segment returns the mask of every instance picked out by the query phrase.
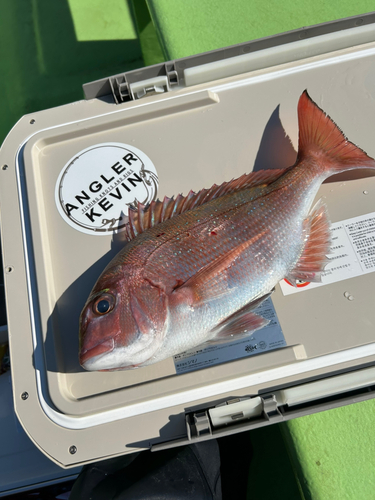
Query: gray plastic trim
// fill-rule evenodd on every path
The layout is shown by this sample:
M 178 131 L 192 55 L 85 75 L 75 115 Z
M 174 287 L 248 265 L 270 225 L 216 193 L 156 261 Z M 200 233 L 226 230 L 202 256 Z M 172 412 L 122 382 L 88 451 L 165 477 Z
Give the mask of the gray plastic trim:
M 360 28 L 353 28 L 338 32 L 320 36 L 318 41 L 315 41 L 313 45 L 309 39 L 304 39 L 300 40 L 276 47 L 271 47 L 247 54 L 209 63 L 190 68 L 184 70 L 185 86 L 191 86 L 212 81 L 244 73 L 300 60 L 306 58 L 351 47 L 357 45 L 367 43 L 374 40 L 375 30 L 374 25 L 368 25 Z
M 127 86 L 143 80 L 150 80 L 164 75 L 168 75 L 169 83 L 177 86 L 182 84 L 185 79 L 185 73 L 189 75 L 190 68 L 196 68 L 195 72 L 199 73 L 199 66 L 211 64 L 220 61 L 225 61 L 225 64 L 231 66 L 228 59 L 247 54 L 253 56 L 257 51 L 262 51 L 262 57 L 265 50 L 286 45 L 282 48 L 283 52 L 289 52 L 290 56 L 294 60 L 294 52 L 297 42 L 305 41 L 300 48 L 312 46 L 309 39 L 324 35 L 328 35 L 326 43 L 330 40 L 337 40 L 335 50 L 365 43 L 372 40 L 366 38 L 373 27 L 368 25 L 375 23 L 375 12 L 351 17 L 299 29 L 208 52 L 179 59 L 112 76 L 84 84 L 83 88 L 85 99 L 91 99 L 111 96 L 111 101 L 117 103 L 127 100 L 113 93 L 113 82 L 125 82 Z M 221 78 L 249 70 L 245 63 L 237 61 L 233 64 L 236 66 L 235 73 L 218 73 L 217 77 Z M 188 75 L 187 79 L 192 86 L 192 77 Z M 346 30 L 338 36 L 334 34 Z M 252 69 L 259 69 L 254 65 Z M 243 63 L 244 69 L 240 70 Z M 201 79 L 199 83 L 206 81 Z M 132 99 L 129 94 L 128 100 Z M 265 63 L 264 67 L 270 63 Z
M 276 402 L 276 398 L 274 394 L 262 394 L 261 397 L 264 403 L 268 400 L 271 411 L 266 410 L 267 402 L 264 406 L 264 411 L 262 416 L 248 420 L 244 420 L 236 424 L 229 425 L 216 428 L 210 426 L 205 434 L 193 434 L 192 429 L 191 413 L 186 415 L 186 436 L 178 439 L 152 445 L 150 450 L 153 452 L 185 445 L 189 445 L 199 441 L 205 441 L 214 438 L 218 438 L 235 434 L 241 432 L 247 431 L 273 424 L 282 422 L 336 408 L 372 399 L 375 397 L 375 392 L 373 388 L 363 388 L 359 389 L 360 393 L 355 395 L 351 394 L 334 397 L 327 401 L 322 400 L 312 401 L 299 407 L 294 407 L 290 408 L 286 405 L 277 405 L 276 411 L 272 411 L 272 404 Z

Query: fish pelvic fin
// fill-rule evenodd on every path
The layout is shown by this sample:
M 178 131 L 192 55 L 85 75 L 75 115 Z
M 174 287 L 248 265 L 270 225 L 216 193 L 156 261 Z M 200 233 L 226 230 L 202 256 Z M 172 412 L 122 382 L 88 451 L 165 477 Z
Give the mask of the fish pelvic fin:
M 213 329 L 214 335 L 211 339 L 206 342 L 209 344 L 217 344 L 225 342 L 235 341 L 250 335 L 257 330 L 263 328 L 269 324 L 269 320 L 254 312 L 262 302 L 269 298 L 272 292 L 271 292 L 251 302 L 230 316 L 226 318 Z
M 282 176 L 289 169 L 273 169 L 271 170 L 263 170 L 243 175 L 237 178 L 219 185 L 214 184 L 210 189 L 202 189 L 196 193 L 191 191 L 185 196 L 180 194 L 175 198 L 164 197 L 163 201 L 153 201 L 147 206 L 138 203 L 137 208 L 130 207 L 129 212 L 129 220 L 126 229 L 126 236 L 129 242 L 139 234 L 150 228 L 175 216 L 186 212 L 217 198 L 234 193 L 241 190 L 248 189 L 258 186 L 267 186 Z
M 356 168 L 375 168 L 375 161 L 361 149 L 347 139 L 343 133 L 330 117 L 313 101 L 305 90 L 301 96 L 298 103 L 299 145 L 297 163 L 302 160 L 313 157 L 327 174 L 327 177 L 333 174 Z
M 331 240 L 330 222 L 327 211 L 326 205 L 319 200 L 313 208 L 310 215 L 304 221 L 305 244 L 301 255 L 294 269 L 288 274 L 287 278 L 294 286 L 297 280 L 315 282 L 320 282 L 322 273 L 329 260 L 327 256 L 330 252 Z

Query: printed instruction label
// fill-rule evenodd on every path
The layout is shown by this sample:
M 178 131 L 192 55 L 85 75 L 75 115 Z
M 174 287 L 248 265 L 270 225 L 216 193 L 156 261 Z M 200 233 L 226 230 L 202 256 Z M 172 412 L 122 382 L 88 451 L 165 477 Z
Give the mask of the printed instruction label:
M 56 182 L 55 197 L 57 208 L 64 220 L 72 227 L 87 234 L 104 235 L 123 229 L 126 225 L 129 206 L 136 206 L 138 202 L 147 205 L 157 198 L 158 182 L 158 176 L 154 165 L 148 156 L 140 150 L 130 145 L 119 143 L 104 143 L 94 145 L 79 152 L 64 166 Z
M 332 243 L 331 250 L 332 252 L 329 256 L 330 261 L 327 265 L 323 274 L 321 283 L 300 283 L 295 287 L 284 280 L 280 283 L 281 289 L 284 295 L 296 293 L 332 283 L 355 277 L 375 271 L 375 212 L 365 215 L 356 217 L 332 224 L 331 228 L 332 234 Z
M 286 346 L 285 339 L 270 297 L 257 308 L 256 313 L 271 321 L 267 326 L 240 340 L 215 345 L 199 346 L 198 347 L 174 356 L 175 369 L 177 374 L 189 372 L 212 366 L 226 362 L 243 358 L 258 354 L 282 347 Z

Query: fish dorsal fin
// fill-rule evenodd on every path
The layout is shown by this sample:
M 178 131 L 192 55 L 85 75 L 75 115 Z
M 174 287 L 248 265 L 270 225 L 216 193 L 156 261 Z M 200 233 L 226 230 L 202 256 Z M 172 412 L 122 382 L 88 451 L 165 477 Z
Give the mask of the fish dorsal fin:
M 136 237 L 137 235 L 154 226 L 177 215 L 184 213 L 212 200 L 241 190 L 263 185 L 266 186 L 278 179 L 287 169 L 271 169 L 269 170 L 262 170 L 245 174 L 238 178 L 223 183 L 219 186 L 215 184 L 209 189 L 202 189 L 196 193 L 191 191 L 185 196 L 180 194 L 175 198 L 171 198 L 165 197 L 163 201 L 153 201 L 148 206 L 138 203 L 137 208 L 129 208 L 129 221 L 127 225 L 127 237 L 129 241 Z
M 310 215 L 304 220 L 304 227 L 306 232 L 307 238 L 303 251 L 294 269 L 289 274 L 287 278 L 294 286 L 297 280 L 312 282 L 320 282 L 322 273 L 329 260 L 326 256 L 330 253 L 331 237 L 330 224 L 327 212 L 326 206 L 319 200 L 312 210 Z

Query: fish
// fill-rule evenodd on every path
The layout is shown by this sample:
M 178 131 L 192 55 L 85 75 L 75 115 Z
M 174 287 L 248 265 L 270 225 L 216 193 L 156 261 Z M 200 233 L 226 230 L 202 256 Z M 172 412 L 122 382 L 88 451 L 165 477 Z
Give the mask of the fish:
M 331 238 L 330 223 L 326 205 L 321 201 L 312 206 L 322 181 L 335 174 L 357 168 L 375 169 L 375 160 L 347 139 L 330 117 L 313 101 L 305 90 L 300 97 L 297 106 L 299 131 L 297 159 L 294 165 L 283 169 L 257 171 L 195 193 L 191 191 L 185 196 L 153 201 L 147 206 L 140 204 L 129 212 L 126 244 L 103 271 L 92 290 L 80 316 L 80 340 L 79 363 L 88 371 L 112 371 L 139 368 L 161 361 L 197 346 L 238 340 L 267 325 L 269 321 L 256 312 L 258 307 L 283 278 L 294 284 L 299 280 L 314 282 L 320 281 L 330 253 Z

